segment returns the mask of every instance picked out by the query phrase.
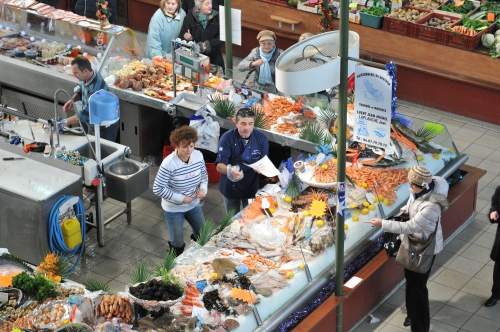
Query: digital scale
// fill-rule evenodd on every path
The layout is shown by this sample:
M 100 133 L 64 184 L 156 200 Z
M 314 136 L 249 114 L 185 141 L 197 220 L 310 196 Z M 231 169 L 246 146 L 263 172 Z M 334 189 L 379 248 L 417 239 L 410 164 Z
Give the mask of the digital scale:
M 175 58 L 174 65 L 174 72 L 179 75 L 189 78 L 193 82 L 200 84 L 204 83 L 209 79 L 210 67 L 210 58 L 202 54 L 195 51 L 194 45 L 183 42 L 175 42 L 173 46 L 173 53 Z

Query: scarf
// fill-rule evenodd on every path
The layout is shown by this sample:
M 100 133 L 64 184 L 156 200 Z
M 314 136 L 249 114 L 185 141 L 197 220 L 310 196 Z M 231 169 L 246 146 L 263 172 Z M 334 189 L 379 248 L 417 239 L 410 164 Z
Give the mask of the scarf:
M 163 10 L 164 15 L 170 18 L 175 19 L 176 15 L 177 16 L 179 12 L 179 10 L 175 10 L 177 11 L 173 14 L 168 13 L 166 10 Z
M 202 25 L 203 29 L 206 29 L 209 19 L 210 21 L 213 17 L 213 11 L 208 15 L 202 14 L 198 9 L 194 9 L 194 12 L 193 10 L 194 15 L 200 23 Z
M 264 53 L 259 46 L 259 50 L 260 56 L 265 62 L 260 66 L 259 80 L 259 84 L 267 84 L 272 82 L 271 68 L 270 67 L 269 63 L 273 55 L 276 50 L 276 46 L 274 46 L 272 51 L 268 53 Z
M 415 196 L 415 200 L 431 191 L 434 187 L 435 186 L 434 181 L 431 181 L 428 186 L 429 187 L 423 190 L 419 193 L 414 195 Z

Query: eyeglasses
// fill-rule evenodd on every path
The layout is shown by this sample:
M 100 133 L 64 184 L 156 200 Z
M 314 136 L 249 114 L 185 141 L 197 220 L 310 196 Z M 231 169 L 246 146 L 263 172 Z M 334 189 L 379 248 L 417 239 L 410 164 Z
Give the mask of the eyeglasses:
M 416 187 L 421 189 L 424 187 L 419 185 L 418 185 L 411 182 L 409 183 L 411 187 Z
M 244 109 L 240 109 L 237 113 L 236 116 L 241 117 L 255 117 L 255 112 L 253 110 L 246 108 L 242 108 Z

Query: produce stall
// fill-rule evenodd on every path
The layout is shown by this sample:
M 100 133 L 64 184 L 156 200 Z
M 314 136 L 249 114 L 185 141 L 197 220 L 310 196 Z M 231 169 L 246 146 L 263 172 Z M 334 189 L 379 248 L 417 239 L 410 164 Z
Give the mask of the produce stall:
M 500 81 L 490 73 L 500 71 L 500 62 L 496 59 L 492 59 L 488 49 L 480 47 L 472 51 L 453 47 L 439 43 L 417 38 L 412 34 L 405 34 L 409 29 L 399 34 L 350 22 L 349 29 L 358 33 L 361 41 L 360 49 L 368 51 L 376 62 L 385 63 L 393 60 L 398 67 L 398 98 L 411 102 L 498 125 L 500 123 L 489 105 L 500 101 Z M 282 49 L 286 49 L 297 42 L 300 35 L 305 32 L 319 33 L 320 13 L 303 11 L 288 6 L 282 1 L 268 1 L 254 0 L 250 1 L 234 0 L 231 7 L 242 10 L 242 46 L 233 45 L 233 54 L 239 57 L 246 57 L 257 44 L 256 37 L 259 31 L 267 29 L 274 31 L 277 36 L 277 46 Z M 334 18 L 329 21 L 329 27 L 333 30 L 339 29 L 339 20 Z M 272 20 L 269 16 L 278 11 L 283 23 Z M 437 93 L 437 91 L 453 91 L 453 94 Z M 288 22 L 295 22 L 294 29 Z M 472 65 L 476 63 L 482 63 L 480 67 Z M 404 21 L 400 26 L 409 26 Z

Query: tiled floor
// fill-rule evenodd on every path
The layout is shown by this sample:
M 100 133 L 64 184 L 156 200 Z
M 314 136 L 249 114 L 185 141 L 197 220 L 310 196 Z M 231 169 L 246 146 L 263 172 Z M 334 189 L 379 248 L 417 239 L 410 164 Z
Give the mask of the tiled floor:
M 489 172 L 479 182 L 479 191 L 474 219 L 466 228 L 445 246 L 444 251 L 437 256 L 428 285 L 432 320 L 431 331 L 500 331 L 500 318 L 498 307 L 486 308 L 482 304 L 490 296 L 493 262 L 488 258 L 497 226 L 493 226 L 489 223 L 487 215 L 491 197 L 495 188 L 500 184 L 500 147 L 498 143 L 500 136 L 499 127 L 472 119 L 401 101 L 397 110 L 405 114 L 445 124 L 452 136 L 459 151 L 467 153 L 470 157 L 467 164 L 485 169 Z M 105 232 L 106 247 L 97 246 L 95 230 L 89 231 L 86 242 L 87 250 L 71 279 L 82 282 L 90 276 L 108 282 L 113 291 L 122 291 L 129 280 L 133 265 L 140 260 L 150 262 L 154 265 L 161 263 L 167 251 L 168 230 L 163 215 L 160 199 L 152 194 L 151 189 L 132 202 L 133 218 L 132 224 L 128 226 L 124 215 L 113 222 Z M 361 322 L 354 331 L 410 331 L 402 326 L 406 313 L 404 298 L 404 284 L 372 312 L 380 323 L 370 324 L 368 318 Z M 206 217 L 217 221 L 225 215 L 221 196 L 215 185 L 211 183 L 203 210 Z M 123 203 L 108 199 L 104 203 L 105 219 L 123 207 Z M 145 50 L 146 35 L 138 32 L 138 40 Z M 151 167 L 150 181 L 153 181 L 158 167 Z M 186 223 L 185 239 L 187 243 L 191 233 Z M 242 78 L 243 74 L 235 72 L 236 78 Z M 234 67 L 239 62 L 235 58 Z

